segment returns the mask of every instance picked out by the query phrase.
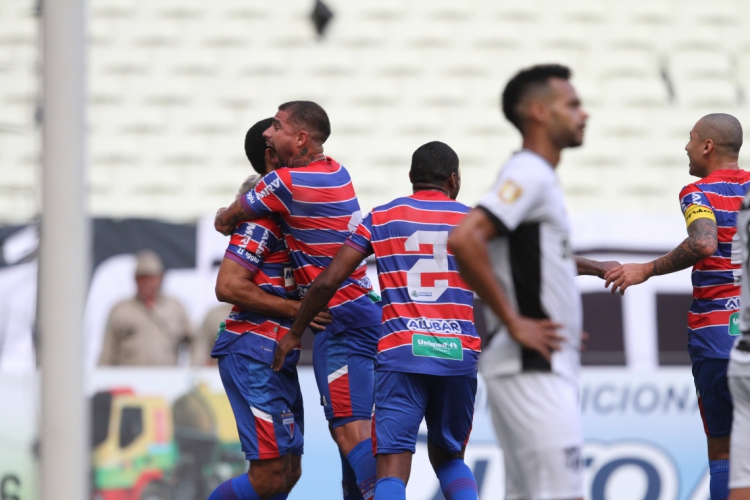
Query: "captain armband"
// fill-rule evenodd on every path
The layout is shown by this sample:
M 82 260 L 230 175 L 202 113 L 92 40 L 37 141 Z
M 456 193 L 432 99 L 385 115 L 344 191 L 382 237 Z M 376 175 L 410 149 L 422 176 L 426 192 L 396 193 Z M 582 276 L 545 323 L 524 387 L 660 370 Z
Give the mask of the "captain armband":
M 684 215 L 687 227 L 689 227 L 691 223 L 698 219 L 705 218 L 709 219 L 715 222 L 716 220 L 713 210 L 711 208 L 701 205 L 691 205 L 685 210 Z

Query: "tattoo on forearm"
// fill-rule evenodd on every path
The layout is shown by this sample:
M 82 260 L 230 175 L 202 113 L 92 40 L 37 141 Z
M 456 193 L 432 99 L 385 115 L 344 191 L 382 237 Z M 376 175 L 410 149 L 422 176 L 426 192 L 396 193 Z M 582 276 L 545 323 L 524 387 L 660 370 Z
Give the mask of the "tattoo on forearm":
M 654 275 L 662 275 L 678 271 L 692 266 L 704 258 L 707 248 L 715 248 L 718 242 L 716 224 L 712 219 L 697 219 L 688 228 L 688 237 L 680 245 L 667 255 L 661 257 L 654 262 Z

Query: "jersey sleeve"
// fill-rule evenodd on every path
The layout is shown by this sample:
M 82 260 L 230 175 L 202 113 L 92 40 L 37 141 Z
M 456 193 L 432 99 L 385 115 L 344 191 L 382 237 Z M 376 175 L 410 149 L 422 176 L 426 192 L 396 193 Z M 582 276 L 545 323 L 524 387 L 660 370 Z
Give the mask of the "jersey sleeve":
M 496 227 L 499 235 L 506 234 L 513 231 L 523 222 L 528 219 L 532 211 L 539 203 L 546 181 L 542 178 L 532 175 L 519 175 L 501 175 L 491 190 L 482 197 L 478 204 L 478 208 L 484 211 L 490 218 Z
M 292 178 L 289 169 L 284 168 L 267 174 L 258 184 L 253 190 L 249 191 L 240 197 L 241 203 L 247 212 L 258 217 L 269 215 L 272 213 L 277 213 L 281 215 L 289 215 L 293 198 L 292 185 Z
M 694 184 L 689 184 L 682 189 L 679 196 L 681 209 L 687 225 L 689 227 L 691 223 L 698 219 L 705 218 L 716 221 L 715 215 L 711 204 L 704 192 Z
M 276 247 L 279 241 L 280 237 L 272 228 L 267 227 L 260 221 L 244 221 L 237 226 L 231 236 L 229 245 L 225 253 L 225 257 L 241 265 L 253 273 L 257 272 L 261 265 L 272 249 Z
M 345 242 L 349 246 L 361 252 L 367 256 L 371 255 L 373 253 L 372 240 L 372 213 L 369 213 L 358 225 L 355 230 Z

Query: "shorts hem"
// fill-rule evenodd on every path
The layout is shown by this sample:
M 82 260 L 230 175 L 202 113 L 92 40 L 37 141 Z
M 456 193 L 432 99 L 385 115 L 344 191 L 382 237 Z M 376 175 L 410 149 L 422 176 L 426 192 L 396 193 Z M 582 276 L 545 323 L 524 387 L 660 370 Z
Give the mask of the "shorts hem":
M 729 437 L 731 434 L 731 428 L 730 430 L 721 432 L 706 432 L 706 435 L 711 438 L 720 438 Z
M 354 414 L 342 416 L 330 416 L 326 413 L 326 418 L 331 428 L 337 428 L 352 422 L 360 420 L 365 420 L 370 421 L 372 417 L 371 413 L 363 414 Z
M 246 453 L 245 456 L 247 461 L 269 460 L 279 458 L 288 455 L 302 456 L 305 452 L 303 450 L 296 449 L 292 450 L 283 450 L 276 453 L 268 453 L 262 454 Z
M 389 448 L 383 448 L 379 446 L 374 450 L 374 454 L 400 454 L 406 452 L 411 452 L 412 454 L 416 453 L 416 447 L 412 447 L 410 448 L 406 447 L 396 448 L 391 447 Z

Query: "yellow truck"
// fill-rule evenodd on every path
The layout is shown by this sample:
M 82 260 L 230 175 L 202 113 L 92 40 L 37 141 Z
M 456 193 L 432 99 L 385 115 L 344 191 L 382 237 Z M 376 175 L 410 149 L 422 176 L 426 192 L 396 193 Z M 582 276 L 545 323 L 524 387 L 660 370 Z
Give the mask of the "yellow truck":
M 92 490 L 94 500 L 204 500 L 219 483 L 248 470 L 240 444 L 234 417 L 226 394 L 211 392 L 205 384 L 198 384 L 195 388 L 170 405 L 162 396 L 137 395 L 130 389 L 114 389 L 96 393 L 92 398 Z

